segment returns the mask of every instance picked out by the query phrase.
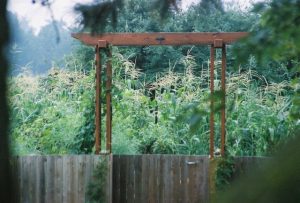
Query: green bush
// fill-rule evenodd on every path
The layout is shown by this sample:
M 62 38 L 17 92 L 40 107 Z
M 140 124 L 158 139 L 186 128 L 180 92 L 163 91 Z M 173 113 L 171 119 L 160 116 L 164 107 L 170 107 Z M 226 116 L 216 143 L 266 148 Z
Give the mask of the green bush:
M 106 158 L 102 159 L 104 160 L 100 160 L 96 166 L 96 168 L 94 169 L 92 178 L 87 187 L 86 198 L 87 203 L 103 203 L 107 202 L 106 197 L 106 192 L 107 184 L 106 186 L 107 181 L 108 171 L 108 159 Z

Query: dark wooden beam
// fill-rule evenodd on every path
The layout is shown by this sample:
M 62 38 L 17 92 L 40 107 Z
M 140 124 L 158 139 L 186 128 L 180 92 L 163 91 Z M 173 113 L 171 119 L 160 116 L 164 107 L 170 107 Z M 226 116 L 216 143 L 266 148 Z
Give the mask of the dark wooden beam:
M 210 102 L 210 158 L 213 159 L 214 157 L 214 133 L 215 135 L 214 128 L 214 71 L 215 53 L 215 49 L 214 45 L 211 45 L 210 54 L 210 91 L 211 95 Z
M 108 56 L 106 71 L 106 151 L 110 153 L 112 152 L 111 141 L 112 143 L 112 97 L 111 93 L 112 89 L 112 53 L 111 49 L 107 49 L 107 58 Z
M 158 45 L 207 45 L 214 44 L 215 40 L 220 41 L 220 40 L 225 44 L 229 44 L 234 42 L 248 35 L 248 32 L 228 32 L 224 33 L 216 32 L 196 32 L 194 33 L 106 33 L 98 35 L 92 35 L 88 33 L 73 33 L 72 36 L 85 44 L 92 46 L 96 46 L 100 40 L 107 41 L 108 44 L 116 46 L 135 46 Z
M 222 56 L 221 81 L 221 89 L 223 93 L 221 101 L 222 102 L 221 117 L 221 156 L 224 157 L 225 157 L 225 152 L 226 134 L 226 47 L 224 44 L 222 47 Z
M 95 60 L 96 72 L 96 96 L 95 100 L 96 100 L 95 119 L 95 154 L 99 154 L 100 151 L 101 153 L 101 137 L 102 139 L 101 132 L 101 83 L 102 85 L 101 76 L 102 67 L 101 62 L 100 49 L 98 45 L 96 47 L 95 56 L 96 62 Z

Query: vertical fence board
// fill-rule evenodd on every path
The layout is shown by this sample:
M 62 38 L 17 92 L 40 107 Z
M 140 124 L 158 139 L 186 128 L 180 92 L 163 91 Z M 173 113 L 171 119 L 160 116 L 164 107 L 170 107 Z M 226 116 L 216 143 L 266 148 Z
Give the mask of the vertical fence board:
M 203 162 L 202 167 L 203 172 L 202 176 L 203 178 L 203 182 L 201 186 L 201 191 L 203 191 L 202 193 L 203 197 L 203 199 L 202 197 L 203 202 L 209 202 L 209 184 L 208 186 L 209 180 L 209 170 L 208 172 L 209 168 L 209 159 L 205 158 L 207 157 L 202 157 Z
M 28 171 L 26 165 L 26 157 L 22 158 L 24 159 L 20 159 L 21 169 L 22 170 L 21 177 L 21 190 L 20 188 L 21 194 L 21 202 L 24 202 L 25 203 L 29 201 L 28 198 Z
M 126 184 L 127 191 L 126 189 L 127 202 L 134 202 L 135 193 L 134 192 L 135 171 L 134 166 L 135 158 L 137 157 L 133 156 L 126 156 L 126 160 L 127 166 L 126 171 L 127 175 L 126 180 L 127 186 Z
M 82 202 L 85 202 L 87 190 L 88 187 L 92 176 L 93 169 L 91 165 L 92 161 L 92 156 L 86 155 L 85 158 L 85 163 L 84 161 L 85 166 L 85 170 L 84 183 L 84 191 L 83 193 L 84 197 L 84 201 Z
M 126 202 L 126 172 L 125 174 L 126 168 L 126 161 L 124 156 L 120 156 L 119 162 L 120 166 L 120 172 L 122 172 L 122 174 L 120 174 L 120 202 Z
M 142 177 L 142 156 L 140 155 L 136 155 L 134 161 L 134 168 L 135 172 L 134 181 L 134 202 L 137 203 L 142 202 L 142 181 L 141 183 Z
M 146 202 L 148 201 L 149 191 L 149 174 L 150 160 L 150 155 L 146 155 L 142 156 L 142 176 L 141 180 L 142 186 L 142 196 L 141 198 L 142 202 Z
M 173 180 L 172 183 L 172 192 L 171 190 L 172 198 L 174 203 L 177 202 L 183 202 L 182 198 L 181 197 L 182 188 L 181 179 L 181 171 L 180 156 L 172 156 L 171 159 L 172 168 L 171 179 Z
M 54 190 L 55 188 L 55 183 L 54 185 L 55 179 L 55 157 L 51 156 L 47 156 L 46 169 L 46 202 L 53 203 L 51 202 L 55 202 L 55 198 L 54 200 L 55 194 Z
M 160 186 L 160 178 L 161 178 L 160 174 L 161 176 L 160 171 L 160 165 L 161 161 L 160 163 L 161 156 L 160 156 L 156 158 L 155 161 L 156 166 L 155 171 L 156 171 L 155 174 L 154 178 L 155 180 L 155 187 L 156 193 L 155 202 L 159 202 L 160 195 L 161 191 L 158 189 Z
M 85 157 L 84 155 L 80 155 L 77 160 L 78 164 L 78 189 L 77 191 L 78 195 L 78 199 L 77 201 L 81 203 L 82 202 L 84 202 L 85 193 L 84 195 L 85 188 L 84 190 L 85 182 Z
M 40 180 L 41 186 L 40 191 L 41 193 L 39 198 L 41 201 L 42 202 L 46 202 L 46 175 L 46 171 L 45 167 L 46 167 L 47 158 L 45 157 L 41 157 L 40 170 Z
M 165 163 L 164 158 L 166 156 L 161 156 L 159 160 L 157 161 L 161 162 L 159 164 L 160 168 L 158 170 L 158 177 L 159 181 L 157 189 L 160 191 L 158 195 L 158 202 L 161 203 L 164 201 L 164 195 L 165 189 L 163 188 L 165 188 L 164 184 L 165 186 L 164 173 L 164 167 Z
M 187 201 L 188 203 L 189 197 L 188 187 L 189 183 L 189 175 L 188 164 L 187 166 L 185 157 L 182 157 L 180 161 L 181 161 L 182 169 L 182 183 L 185 187 L 182 188 L 182 191 L 183 199 Z
M 15 158 L 10 160 L 11 167 L 13 180 L 13 184 L 14 186 L 18 186 L 20 182 L 20 172 L 19 157 L 15 157 Z M 16 193 L 12 194 L 12 202 L 20 202 L 20 189 L 17 187 L 14 188 L 15 192 Z
M 42 202 L 40 194 L 41 192 L 41 184 L 42 186 L 41 181 L 42 183 L 41 179 L 42 178 L 41 175 L 40 167 L 41 169 L 42 158 L 39 156 L 37 156 L 35 161 L 36 175 L 36 186 L 35 201 L 34 201 L 35 203 L 40 202 Z
M 113 155 L 113 192 L 112 196 L 113 198 L 113 202 L 120 202 L 120 161 L 119 159 L 120 155 Z
M 69 197 L 69 192 L 70 188 L 69 183 L 69 177 L 70 177 L 68 172 L 70 167 L 70 161 L 68 156 L 64 156 L 63 159 L 63 189 L 64 187 L 63 194 L 63 202 L 70 202 Z
M 38 157 L 32 156 L 28 157 L 27 156 L 27 160 L 28 174 L 28 198 L 29 202 L 36 202 L 35 196 L 36 190 L 35 192 L 36 186 L 36 165 L 35 167 L 36 159 Z
M 201 202 L 200 195 L 198 194 L 201 194 L 200 186 L 201 182 L 200 174 L 202 173 L 201 168 L 199 167 L 201 163 L 199 158 L 194 156 L 190 156 L 192 157 L 186 157 L 185 162 L 189 171 L 189 182 L 187 188 L 189 199 L 190 202 Z
M 147 156 L 148 164 L 149 164 L 148 167 L 149 171 L 148 169 L 148 198 L 147 202 L 155 202 L 156 196 L 156 165 L 157 165 L 155 161 L 156 160 L 159 158 L 158 155 L 154 155 L 152 156 Z
M 166 156 L 162 156 L 161 163 L 163 165 L 162 178 L 163 184 L 162 197 L 163 197 L 161 202 L 171 202 L 171 198 L 170 186 L 172 185 L 171 174 L 171 166 L 172 160 Z
M 63 185 L 63 161 L 61 156 L 54 157 L 55 160 L 54 161 L 55 166 L 54 175 L 54 195 L 54 202 L 63 202 L 63 189 L 62 191 Z

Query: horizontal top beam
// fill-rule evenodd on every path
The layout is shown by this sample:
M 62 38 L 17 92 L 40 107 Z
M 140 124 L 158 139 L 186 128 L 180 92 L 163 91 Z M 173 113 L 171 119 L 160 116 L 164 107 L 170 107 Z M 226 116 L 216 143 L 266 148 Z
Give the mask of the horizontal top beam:
M 93 35 L 88 33 L 73 33 L 72 36 L 73 37 L 88 45 L 92 46 L 96 46 L 99 41 L 105 41 L 109 44 L 116 46 L 137 46 L 160 45 L 205 45 L 214 44 L 215 40 L 221 40 L 225 44 L 229 44 L 234 42 L 248 35 L 248 32 L 223 32 L 225 33 L 217 32 L 205 32 L 183 33 L 161 33 L 106 33 L 97 35 Z

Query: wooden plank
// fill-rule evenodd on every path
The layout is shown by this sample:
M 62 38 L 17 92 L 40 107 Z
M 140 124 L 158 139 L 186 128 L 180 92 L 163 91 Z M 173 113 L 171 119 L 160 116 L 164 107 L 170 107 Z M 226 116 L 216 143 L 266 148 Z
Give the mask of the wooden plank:
M 223 44 L 222 49 L 222 59 L 221 78 L 221 89 L 223 93 L 222 98 L 222 106 L 223 108 L 221 110 L 221 156 L 223 157 L 225 156 L 225 152 L 226 126 L 226 45 Z
M 63 175 L 62 174 L 63 178 L 63 187 L 62 185 L 63 191 L 63 202 L 67 202 L 68 192 L 67 174 L 68 174 L 67 170 L 68 166 L 68 161 L 67 156 L 63 156 L 62 158 L 63 166 L 63 173 L 62 171 Z
M 169 157 L 168 155 L 164 155 L 161 160 L 161 164 L 163 164 L 163 179 L 162 177 L 163 185 L 163 189 L 162 193 L 163 193 L 162 197 L 162 201 L 160 202 L 167 202 L 171 203 L 172 201 L 172 194 L 170 188 L 171 186 L 172 188 L 172 181 L 171 177 L 172 177 L 171 165 L 172 161 Z
M 135 155 L 134 164 L 134 171 L 135 169 L 134 178 L 134 202 L 137 203 L 142 202 L 142 155 Z
M 187 167 L 189 171 L 189 182 L 187 186 L 188 195 L 190 203 L 191 202 L 201 202 L 201 198 L 200 200 L 201 194 L 201 170 L 201 160 L 196 156 L 186 156 L 185 159 L 185 164 Z
M 85 167 L 84 184 L 84 199 L 86 200 L 87 197 L 86 196 L 88 186 L 92 178 L 92 174 L 93 170 L 91 165 L 92 161 L 92 157 L 94 156 L 86 155 L 85 158 Z
M 170 157 L 172 160 L 171 159 L 172 174 L 171 178 L 172 180 L 172 198 L 174 203 L 179 202 L 177 203 L 183 202 L 182 196 L 181 194 L 183 190 L 183 186 L 181 182 L 181 169 L 182 165 L 180 163 L 180 156 L 177 156 L 175 155 Z
M 39 198 L 41 201 L 42 202 L 46 202 L 46 173 L 46 168 L 47 158 L 45 156 L 41 156 L 40 160 L 41 160 L 39 171 L 40 175 L 40 191 Z
M 42 162 L 42 157 L 40 156 L 36 156 L 35 164 L 36 172 L 35 171 L 36 179 L 36 186 L 35 184 L 36 188 L 34 196 L 35 194 L 35 201 L 33 202 L 42 202 L 40 195 L 41 183 L 41 172 L 40 170 L 41 166 L 40 166 Z
M 113 155 L 111 154 L 108 155 L 109 160 L 109 164 L 108 165 L 109 169 L 108 174 L 109 172 L 108 179 L 109 177 L 108 186 L 108 202 L 111 203 L 113 202 L 112 196 L 113 194 L 113 187 L 112 189 L 113 180 Z
M 36 165 L 35 167 L 36 160 L 36 156 L 31 156 L 27 157 L 28 170 L 29 170 L 28 176 L 29 192 L 28 197 L 29 195 L 29 201 L 34 203 L 35 202 L 36 202 L 35 196 L 36 190 Z
M 95 46 L 97 45 L 99 40 L 107 41 L 107 43 L 116 46 L 136 46 L 159 45 L 192 45 L 213 44 L 216 39 L 222 40 L 226 44 L 232 43 L 248 35 L 248 32 L 229 32 L 225 33 L 217 32 L 212 32 L 178 33 L 161 33 L 106 33 L 99 35 L 93 35 L 86 33 L 73 33 L 72 36 L 73 37 L 88 45 Z
M 159 180 L 158 187 L 159 192 L 158 197 L 158 202 L 163 202 L 164 197 L 164 193 L 165 189 L 164 191 L 165 186 L 164 177 L 164 170 L 165 164 L 164 160 L 165 155 L 162 155 L 160 158 L 159 162 L 160 162 L 159 166 L 160 166 L 158 170 L 159 174 L 158 176 Z
M 72 192 L 72 184 L 71 180 L 72 178 L 71 169 L 72 167 L 71 156 L 64 156 L 63 159 L 63 180 L 64 178 L 63 185 L 64 191 L 63 198 L 63 202 L 71 202 Z
M 154 159 L 155 163 L 155 175 L 154 173 L 155 181 L 155 192 L 156 190 L 155 198 L 155 202 L 159 202 L 160 195 L 161 191 L 159 190 L 160 184 L 160 177 L 161 179 L 160 174 L 161 176 L 160 171 L 160 166 L 161 168 L 160 163 L 161 163 L 160 160 L 162 155 L 157 155 L 155 161 Z
M 203 195 L 202 198 L 203 202 L 209 202 L 209 158 L 205 156 L 201 157 L 200 157 L 203 161 L 202 165 L 202 169 L 203 173 L 201 174 L 202 176 L 201 180 L 203 181 L 203 184 L 201 184 L 201 194 Z
M 26 189 L 27 189 L 25 184 L 25 180 L 24 180 L 27 176 L 26 172 L 25 163 L 26 163 L 24 159 L 26 158 L 22 157 L 24 158 L 20 159 L 21 176 L 20 181 L 20 186 L 21 202 L 25 202 L 25 196 L 27 193 L 26 194 Z
M 119 203 L 120 201 L 120 155 L 113 155 L 113 194 L 113 202 L 115 203 Z
M 151 155 L 147 156 L 148 166 L 148 171 L 147 169 L 148 175 L 147 174 L 148 180 L 148 185 L 147 200 L 144 202 L 155 202 L 155 188 L 156 184 L 155 169 L 155 163 L 154 159 L 158 156 L 156 155 Z
M 148 198 L 149 186 L 149 174 L 150 160 L 150 155 L 143 155 L 142 158 L 142 177 L 141 181 L 142 187 L 141 198 L 142 202 L 147 202 Z
M 27 161 L 28 157 L 23 157 L 22 162 L 22 175 L 21 180 L 22 184 L 21 182 L 22 187 L 21 189 L 22 191 L 21 196 L 22 194 L 21 201 L 24 202 L 30 202 L 29 195 L 29 174 L 28 163 Z
M 110 47 L 107 51 L 107 59 L 108 57 L 106 64 L 107 62 L 106 75 L 106 151 L 110 154 L 112 150 L 111 146 L 112 136 L 112 98 L 111 94 L 112 88 L 112 53 Z
M 215 53 L 215 49 L 213 45 L 211 45 L 210 54 L 210 95 L 211 93 L 210 98 L 211 96 L 210 101 L 210 158 L 212 159 L 214 156 L 214 71 Z
M 16 202 L 14 203 L 20 202 L 20 172 L 19 157 L 17 156 L 15 157 L 14 157 L 10 160 L 11 166 L 12 174 L 14 189 L 15 194 L 13 194 L 12 198 L 12 202 Z
M 54 163 L 54 176 L 52 177 L 54 184 L 54 202 L 62 202 L 63 200 L 63 165 L 63 161 L 61 156 L 54 156 L 53 158 L 52 156 Z
M 71 177 L 70 175 L 71 181 L 71 192 L 72 190 L 71 197 L 71 202 L 73 203 L 77 203 L 78 199 L 78 183 L 77 185 L 78 181 L 78 169 L 77 160 L 77 156 L 72 156 L 74 155 L 70 156 L 71 162 L 71 167 L 70 171 Z
M 202 173 L 203 173 L 201 165 L 203 164 L 203 160 L 201 163 L 201 158 L 200 158 L 196 156 L 187 156 L 185 160 L 185 164 L 187 165 L 189 172 L 189 182 L 187 188 L 189 199 L 190 202 L 202 202 L 201 200 L 202 193 L 201 186 L 203 183 Z
M 54 189 L 55 185 L 54 184 L 54 165 L 54 157 L 52 156 L 46 156 L 46 160 L 45 165 L 46 165 L 45 170 L 46 177 L 45 188 L 46 193 L 45 194 L 45 202 L 49 202 L 50 203 L 54 202 L 54 198 L 55 194 Z
M 126 158 L 127 165 L 126 174 L 127 178 L 126 179 L 127 187 L 126 185 L 126 190 L 127 202 L 134 202 L 135 200 L 135 193 L 134 189 L 135 189 L 134 185 L 135 177 L 135 171 L 134 167 L 135 167 L 134 163 L 136 158 L 136 156 L 132 155 L 127 155 Z
M 148 175 L 147 177 L 149 178 L 148 185 L 148 198 L 147 202 L 157 202 L 158 197 L 157 182 L 157 177 L 158 171 L 157 173 L 158 167 L 158 163 L 157 163 L 160 158 L 160 155 L 150 155 L 148 156 L 147 156 L 149 163 L 148 171 Z
M 127 188 L 126 183 L 126 169 L 127 165 L 126 161 L 126 157 L 124 155 L 119 157 L 121 158 L 119 159 L 120 163 L 120 202 L 123 203 L 121 202 L 126 202 L 126 192 Z
M 181 180 L 183 185 L 182 190 L 182 199 L 186 201 L 189 199 L 188 195 L 189 195 L 188 191 L 188 187 L 187 187 L 189 183 L 189 173 L 187 164 L 184 162 L 186 161 L 185 156 L 181 156 L 183 157 L 180 157 L 180 162 L 182 169 L 181 167 L 182 173 L 182 175 Z
M 102 156 L 95 155 L 94 157 L 93 155 L 93 161 L 92 165 L 93 167 L 93 171 L 92 175 L 94 175 L 96 170 L 97 170 L 98 164 L 99 164 L 104 160 L 101 158 Z M 93 178 L 96 178 L 96 179 L 93 180 L 96 181 L 97 181 L 97 177 L 98 176 L 93 176 Z M 105 183 L 104 186 L 105 188 Z
M 162 194 L 162 190 L 161 189 L 162 187 L 162 183 L 161 179 L 163 179 L 163 174 L 160 172 L 162 171 L 161 160 L 164 155 L 156 155 L 155 164 L 156 165 L 155 170 L 155 175 L 154 173 L 155 178 L 155 182 L 156 188 L 155 187 L 156 192 L 155 197 L 156 195 L 155 200 L 155 202 L 160 202 Z
M 101 83 L 102 85 L 101 76 L 102 67 L 101 60 L 100 49 L 98 45 L 96 45 L 95 57 L 96 75 L 96 94 L 95 99 L 96 104 L 95 109 L 96 107 L 95 114 L 95 154 L 99 154 L 99 153 L 101 150 Z
M 86 156 L 84 155 L 80 155 L 78 156 L 77 157 L 77 172 L 78 176 L 77 189 L 77 201 L 80 203 L 84 203 L 85 199 L 84 200 L 85 194 L 85 188 L 84 190 L 85 183 L 86 165 Z
M 40 202 L 39 199 L 39 194 L 38 196 L 40 184 L 40 176 L 38 168 L 39 167 L 39 163 L 40 161 L 39 156 L 32 156 L 31 159 L 30 168 L 30 172 L 31 174 L 29 178 L 31 179 L 30 183 L 32 188 L 31 189 L 31 202 L 36 203 Z

